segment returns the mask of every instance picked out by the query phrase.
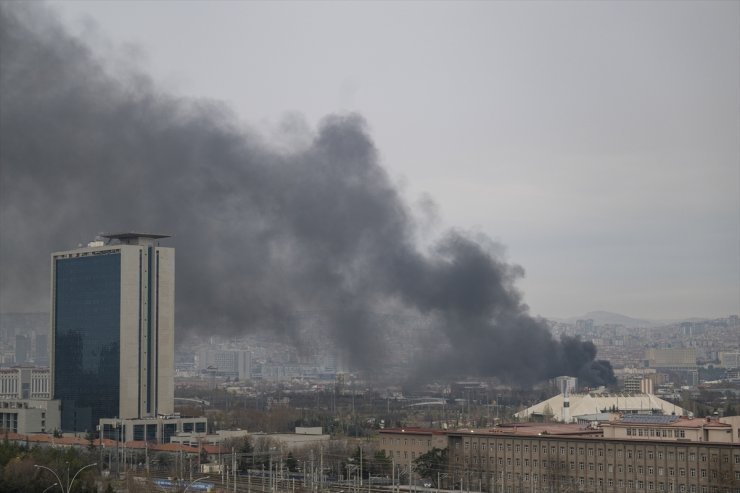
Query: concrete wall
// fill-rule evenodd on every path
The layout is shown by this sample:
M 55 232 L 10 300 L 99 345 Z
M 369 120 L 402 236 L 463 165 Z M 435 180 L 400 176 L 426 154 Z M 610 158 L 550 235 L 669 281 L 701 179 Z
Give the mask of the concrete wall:
M 172 414 L 174 410 L 174 357 L 175 335 L 174 323 L 175 315 L 174 309 L 175 305 L 175 249 L 156 247 L 159 258 L 159 284 L 157 292 L 158 310 L 158 344 L 159 352 L 157 356 L 158 366 L 157 391 L 157 414 Z

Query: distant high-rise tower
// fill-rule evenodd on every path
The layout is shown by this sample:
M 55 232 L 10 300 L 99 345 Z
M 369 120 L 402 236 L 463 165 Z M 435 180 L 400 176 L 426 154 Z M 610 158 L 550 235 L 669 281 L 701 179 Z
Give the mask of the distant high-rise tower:
M 35 350 L 34 363 L 38 366 L 49 366 L 48 337 L 47 333 L 42 334 L 36 334 L 35 339 Z
M 29 337 L 25 335 L 16 335 L 15 346 L 15 363 L 17 364 L 26 363 L 29 359 L 30 352 L 31 348 L 31 341 Z
M 159 247 L 157 240 L 168 236 L 136 233 L 103 235 L 108 241 L 95 241 L 82 248 L 52 254 L 51 261 L 51 321 L 53 384 L 53 396 L 62 401 L 62 430 L 67 431 L 93 431 L 101 418 L 140 418 L 174 413 L 174 249 Z

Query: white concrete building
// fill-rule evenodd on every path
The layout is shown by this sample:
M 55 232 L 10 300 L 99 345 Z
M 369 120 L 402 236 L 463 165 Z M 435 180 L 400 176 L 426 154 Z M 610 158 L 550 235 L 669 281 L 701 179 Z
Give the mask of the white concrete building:
M 51 374 L 49 368 L 25 366 L 17 366 L 19 367 L 5 368 L 0 369 L 0 399 L 51 399 Z
M 40 433 L 50 433 L 60 428 L 60 402 L 56 400 L 32 399 L 1 399 L 0 404 L 0 430 L 23 434 Z
M 202 371 L 212 371 L 217 374 L 239 379 L 241 381 L 251 379 L 251 354 L 249 351 L 237 349 L 203 349 L 197 352 L 198 360 L 198 369 Z
M 718 354 L 720 361 L 720 366 L 727 369 L 740 368 L 740 351 L 723 351 Z
M 562 393 L 547 400 L 525 409 L 515 414 L 516 418 L 523 420 L 547 420 L 567 422 L 577 422 L 580 416 L 591 415 L 608 412 L 619 412 L 627 414 L 657 414 L 685 416 L 689 416 L 691 413 L 667 401 L 661 399 L 652 394 L 572 394 L 566 398 Z M 570 405 L 565 406 L 566 402 Z
M 167 236 L 139 233 L 103 234 L 104 241 L 92 241 L 85 247 L 51 254 L 51 336 L 54 397 L 62 401 L 62 430 L 71 432 L 94 430 L 101 418 L 117 418 L 132 419 L 172 414 L 174 410 L 174 249 L 160 247 L 158 241 Z
M 177 415 L 124 419 L 100 419 L 100 432 L 103 438 L 114 440 L 133 441 L 143 441 L 161 443 L 169 443 L 177 434 L 200 434 L 204 436 L 207 432 L 207 417 L 181 417 Z

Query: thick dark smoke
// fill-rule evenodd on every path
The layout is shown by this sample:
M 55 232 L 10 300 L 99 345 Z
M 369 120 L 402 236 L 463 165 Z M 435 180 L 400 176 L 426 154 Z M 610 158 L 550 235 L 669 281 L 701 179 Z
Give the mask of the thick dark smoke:
M 559 374 L 577 374 L 594 383 L 605 380 L 591 344 L 574 340 L 556 341 L 542 322 L 530 316 L 513 284 L 524 272 L 502 260 L 495 245 L 456 231 L 447 232 L 429 251 L 418 247 L 416 221 L 381 165 L 362 116 L 330 115 L 320 125 L 308 146 L 291 152 L 276 151 L 240 125 L 227 107 L 213 101 L 181 100 L 163 91 L 136 69 L 109 68 L 82 41 L 67 34 L 46 6 L 1 3 L 0 86 L 0 262 L 3 311 L 19 311 L 48 306 L 49 252 L 74 247 L 97 232 L 131 230 L 174 234 L 168 244 L 177 247 L 177 326 L 186 330 L 234 332 L 263 329 L 297 334 L 305 313 L 321 313 L 321 323 L 358 368 L 383 364 L 382 311 L 391 306 L 429 320 L 429 328 L 415 335 L 424 349 L 430 374 L 471 374 L 527 383 Z

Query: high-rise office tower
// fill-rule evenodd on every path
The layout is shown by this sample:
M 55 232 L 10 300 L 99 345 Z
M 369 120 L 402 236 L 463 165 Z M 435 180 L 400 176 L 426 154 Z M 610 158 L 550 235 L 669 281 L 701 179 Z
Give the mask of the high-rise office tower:
M 51 254 L 51 321 L 53 384 L 53 396 L 62 401 L 62 430 L 67 431 L 93 431 L 101 418 L 141 418 L 174 413 L 174 249 L 158 246 L 158 240 L 168 236 L 137 233 L 102 235 L 107 241 L 95 241 L 82 248 Z

